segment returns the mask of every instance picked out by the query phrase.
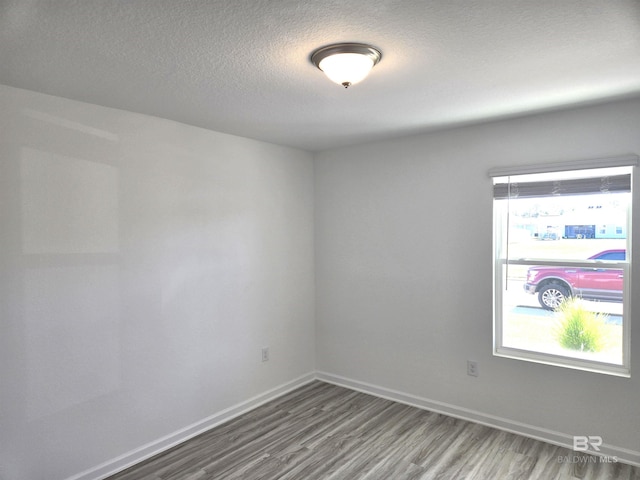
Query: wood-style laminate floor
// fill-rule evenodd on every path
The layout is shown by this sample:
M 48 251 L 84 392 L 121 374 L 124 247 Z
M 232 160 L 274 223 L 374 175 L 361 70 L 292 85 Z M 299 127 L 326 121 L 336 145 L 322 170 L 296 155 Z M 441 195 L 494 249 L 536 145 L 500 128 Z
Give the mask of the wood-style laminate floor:
M 484 426 L 419 409 L 318 381 L 315 381 L 251 411 L 142 463 L 113 476 L 107 480 L 402 480 L 468 479 L 509 480 L 530 479 L 640 480 L 640 469 L 620 463 L 601 463 L 597 457 L 578 455 L 573 451 Z

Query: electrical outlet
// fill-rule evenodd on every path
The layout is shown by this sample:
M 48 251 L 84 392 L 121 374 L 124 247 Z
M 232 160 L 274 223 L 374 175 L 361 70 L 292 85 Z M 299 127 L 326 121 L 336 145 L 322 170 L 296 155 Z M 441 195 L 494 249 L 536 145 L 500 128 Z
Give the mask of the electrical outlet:
M 269 347 L 263 347 L 261 352 L 262 354 L 262 362 L 266 362 L 269 361 Z
M 467 374 L 470 376 L 478 377 L 479 373 L 478 369 L 478 365 L 477 361 L 468 360 L 467 363 Z

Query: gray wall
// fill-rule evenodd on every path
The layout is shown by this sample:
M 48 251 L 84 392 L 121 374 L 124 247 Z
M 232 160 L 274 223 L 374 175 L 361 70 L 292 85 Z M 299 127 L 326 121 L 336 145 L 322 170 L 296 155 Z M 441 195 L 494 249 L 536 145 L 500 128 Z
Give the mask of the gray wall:
M 640 360 L 640 304 L 633 309 L 631 379 L 622 378 L 492 357 L 492 187 L 486 171 L 492 167 L 586 159 L 640 152 L 640 100 L 635 100 L 514 119 L 324 152 L 315 157 L 317 369 L 321 372 L 496 417 L 570 435 L 600 435 L 608 444 L 640 452 L 640 416 L 637 409 L 640 401 Z M 640 195 L 635 195 L 634 249 L 640 252 Z M 466 376 L 466 359 L 479 361 L 480 377 Z M 640 282 L 634 282 L 632 298 L 640 299 Z M 640 265 L 633 267 L 636 279 Z
M 59 480 L 105 462 L 314 370 L 313 175 L 311 154 L 149 117 L 0 86 L 0 416 L 0 478 L 4 480 Z M 261 346 L 271 347 L 271 361 L 261 364 Z

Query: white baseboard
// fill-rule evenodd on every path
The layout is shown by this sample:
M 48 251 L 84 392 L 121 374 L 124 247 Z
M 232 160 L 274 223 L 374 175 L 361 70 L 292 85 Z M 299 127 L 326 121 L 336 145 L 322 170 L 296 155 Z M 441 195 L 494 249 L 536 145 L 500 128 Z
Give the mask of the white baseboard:
M 408 405 L 495 428 L 552 444 L 573 449 L 573 436 L 560 432 L 542 428 L 446 403 L 432 400 L 367 383 L 324 372 L 316 372 L 316 378 L 322 381 L 376 396 Z M 640 466 L 640 452 L 627 449 L 607 444 L 601 444 L 599 452 L 589 451 L 591 454 L 609 457 L 615 457 L 621 462 L 635 466 Z
M 119 472 L 190 439 L 261 405 L 279 397 L 316 379 L 315 373 L 310 373 L 269 390 L 250 399 L 233 406 L 159 439 L 149 443 L 116 458 L 68 478 L 66 480 L 100 480 Z

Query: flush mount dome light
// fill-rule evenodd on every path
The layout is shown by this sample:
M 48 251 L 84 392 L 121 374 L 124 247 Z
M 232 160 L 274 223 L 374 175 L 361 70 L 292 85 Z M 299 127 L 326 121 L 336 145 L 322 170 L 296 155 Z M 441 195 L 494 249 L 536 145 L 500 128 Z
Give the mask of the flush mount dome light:
M 353 43 L 342 43 L 327 46 L 319 49 L 312 53 L 311 58 L 312 63 L 318 68 L 323 71 L 328 78 L 334 82 L 346 88 L 363 80 L 380 60 L 382 55 L 379 50 L 369 45 Z

